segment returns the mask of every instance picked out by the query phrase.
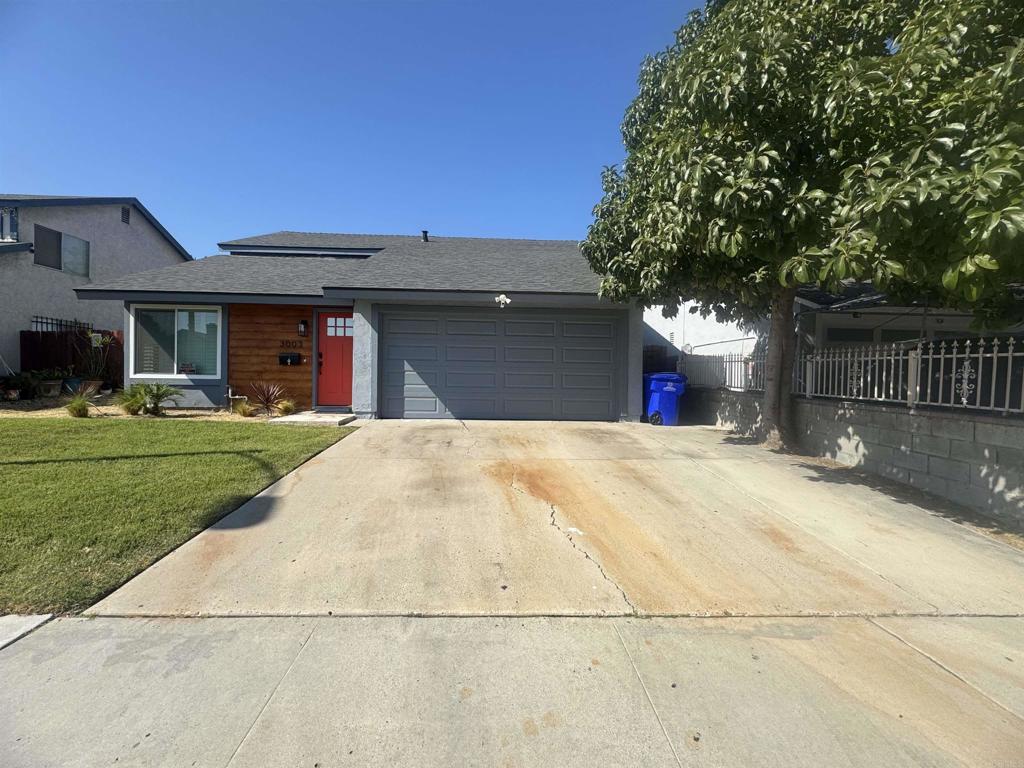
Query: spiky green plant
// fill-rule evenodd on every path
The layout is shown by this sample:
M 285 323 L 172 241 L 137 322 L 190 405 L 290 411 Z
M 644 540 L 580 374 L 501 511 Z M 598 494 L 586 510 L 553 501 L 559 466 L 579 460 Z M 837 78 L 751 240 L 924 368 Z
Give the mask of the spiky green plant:
M 251 383 L 250 387 L 253 397 L 250 399 L 267 413 L 279 412 L 280 407 L 287 397 L 286 389 L 280 384 L 267 382 L 260 380 Z

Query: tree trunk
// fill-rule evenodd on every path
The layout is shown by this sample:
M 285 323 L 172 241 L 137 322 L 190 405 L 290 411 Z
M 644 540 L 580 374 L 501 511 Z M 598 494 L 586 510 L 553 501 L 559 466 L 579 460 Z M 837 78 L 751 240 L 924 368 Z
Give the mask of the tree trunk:
M 795 288 L 782 288 L 772 298 L 769 339 L 767 345 L 765 367 L 765 389 L 762 407 L 762 425 L 766 444 L 781 447 L 792 434 L 790 398 L 793 358 L 795 350 L 793 307 L 795 295 Z

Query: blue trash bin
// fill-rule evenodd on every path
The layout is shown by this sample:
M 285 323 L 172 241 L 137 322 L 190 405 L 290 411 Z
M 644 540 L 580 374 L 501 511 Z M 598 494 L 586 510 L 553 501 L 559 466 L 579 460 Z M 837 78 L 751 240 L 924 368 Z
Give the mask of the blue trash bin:
M 675 381 L 679 378 L 679 374 L 666 373 L 662 374 L 643 374 L 643 412 L 644 418 L 647 418 L 647 407 L 650 406 L 650 393 L 659 391 L 663 386 L 662 382 L 669 381 Z
M 679 424 L 680 399 L 685 392 L 687 378 L 683 375 L 672 373 L 660 373 L 645 377 L 645 411 L 649 424 L 658 425 L 674 426 Z

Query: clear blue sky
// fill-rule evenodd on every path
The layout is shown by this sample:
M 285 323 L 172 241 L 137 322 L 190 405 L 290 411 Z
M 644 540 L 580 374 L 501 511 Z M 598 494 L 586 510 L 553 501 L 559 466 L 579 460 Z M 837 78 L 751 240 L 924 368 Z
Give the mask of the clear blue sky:
M 623 158 L 618 124 L 636 89 L 636 76 L 643 56 L 666 46 L 694 2 L 685 0 L 358 0 L 330 2 L 31 2 L 0 0 L 0 99 L 0 192 L 137 196 L 196 257 L 215 253 L 217 241 L 283 229 L 415 234 L 424 227 L 440 235 L 583 238 L 599 193 L 600 168 Z

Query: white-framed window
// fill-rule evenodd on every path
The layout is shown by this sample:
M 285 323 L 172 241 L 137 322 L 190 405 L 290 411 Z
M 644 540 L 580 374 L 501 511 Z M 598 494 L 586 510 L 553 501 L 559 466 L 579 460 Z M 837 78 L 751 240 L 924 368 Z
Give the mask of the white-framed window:
M 130 369 L 132 378 L 216 379 L 221 377 L 221 349 L 222 317 L 221 308 L 212 306 L 150 305 L 132 305 L 130 309 L 129 338 Z
M 327 326 L 326 329 L 327 336 L 353 336 L 353 317 L 337 317 L 331 316 L 326 319 Z

